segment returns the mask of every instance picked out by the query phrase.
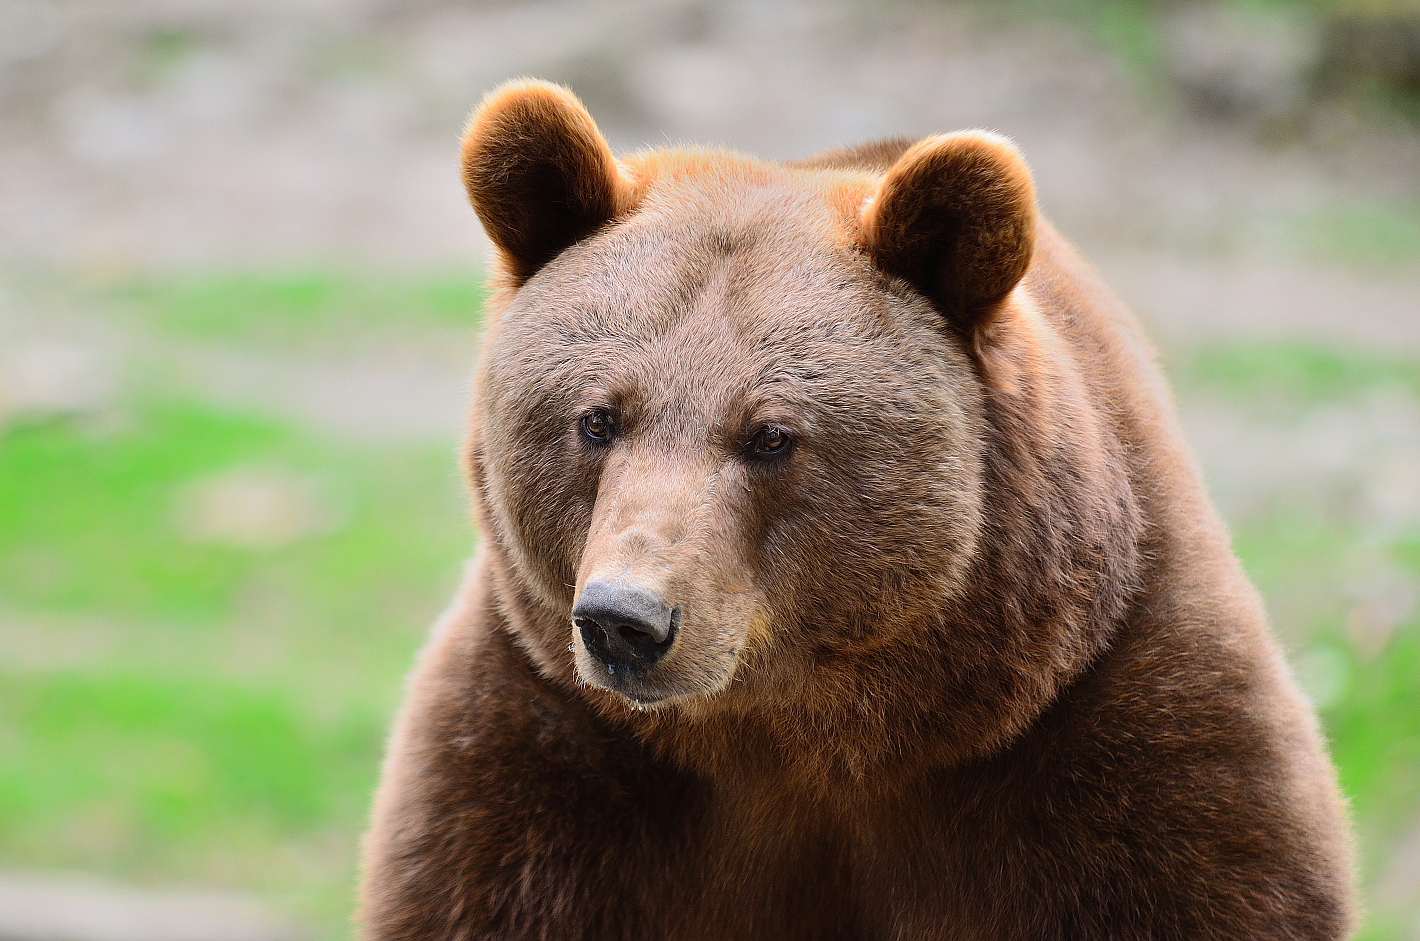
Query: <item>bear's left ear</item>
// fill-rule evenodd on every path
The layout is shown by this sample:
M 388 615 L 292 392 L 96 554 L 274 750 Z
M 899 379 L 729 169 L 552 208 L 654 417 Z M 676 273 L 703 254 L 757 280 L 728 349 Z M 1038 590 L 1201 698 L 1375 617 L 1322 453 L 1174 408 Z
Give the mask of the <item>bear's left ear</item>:
M 488 94 L 470 119 L 462 139 L 462 174 L 469 198 L 515 287 L 523 283 L 554 257 L 630 207 L 632 186 L 621 174 L 609 146 L 583 105 L 569 90 L 547 82 L 514 79 Z
M 860 218 L 860 242 L 878 268 L 907 281 L 928 296 L 957 331 L 969 338 L 985 323 L 1026 272 L 1032 256 L 1036 223 L 1035 195 L 1029 169 L 1013 144 L 999 135 L 978 131 L 928 137 L 909 148 L 887 173 L 876 195 L 865 205 Z

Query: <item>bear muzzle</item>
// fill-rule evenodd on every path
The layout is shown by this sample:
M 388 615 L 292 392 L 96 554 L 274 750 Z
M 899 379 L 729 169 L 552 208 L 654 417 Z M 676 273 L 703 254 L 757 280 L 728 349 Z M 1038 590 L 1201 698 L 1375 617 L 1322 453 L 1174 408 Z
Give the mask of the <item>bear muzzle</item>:
M 588 582 L 583 588 L 572 611 L 573 621 L 588 653 L 606 672 L 607 686 L 637 698 L 634 681 L 640 679 L 668 653 L 675 642 L 680 620 L 680 609 L 670 605 L 658 594 L 643 587 L 619 581 L 597 579 Z M 646 696 L 647 701 L 660 697 Z

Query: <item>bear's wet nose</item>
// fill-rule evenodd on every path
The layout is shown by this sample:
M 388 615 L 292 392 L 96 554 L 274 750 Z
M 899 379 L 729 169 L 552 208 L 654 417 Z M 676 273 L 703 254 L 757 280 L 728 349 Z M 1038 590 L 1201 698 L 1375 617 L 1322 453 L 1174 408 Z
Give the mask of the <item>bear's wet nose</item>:
M 674 641 L 676 611 L 653 592 L 637 586 L 603 580 L 592 580 L 585 585 L 573 609 L 573 619 L 589 652 L 609 665 L 622 665 L 645 669 L 663 657 Z

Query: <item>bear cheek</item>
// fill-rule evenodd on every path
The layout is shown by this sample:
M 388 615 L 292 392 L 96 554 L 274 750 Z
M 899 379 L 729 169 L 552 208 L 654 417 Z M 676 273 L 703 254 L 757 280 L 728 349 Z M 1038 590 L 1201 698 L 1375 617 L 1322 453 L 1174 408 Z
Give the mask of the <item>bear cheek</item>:
M 865 447 L 853 460 L 823 461 L 805 468 L 802 478 L 780 498 L 762 537 L 757 568 L 764 573 L 765 594 L 774 608 L 777 640 L 792 629 L 810 647 L 826 649 L 867 649 L 922 627 L 963 591 L 982 523 L 979 469 L 969 455 L 945 460 L 928 448 L 941 446 L 940 437 L 911 448 Z M 935 453 L 931 462 L 901 456 L 905 453 Z
M 489 460 L 485 468 L 486 484 L 481 498 L 497 531 L 495 538 L 507 550 L 515 566 L 544 602 L 555 610 L 566 610 L 571 604 L 577 566 L 589 525 L 596 484 L 595 470 L 576 449 L 560 422 L 538 421 L 532 415 L 504 414 L 490 407 L 484 431 L 485 454 L 499 456 Z

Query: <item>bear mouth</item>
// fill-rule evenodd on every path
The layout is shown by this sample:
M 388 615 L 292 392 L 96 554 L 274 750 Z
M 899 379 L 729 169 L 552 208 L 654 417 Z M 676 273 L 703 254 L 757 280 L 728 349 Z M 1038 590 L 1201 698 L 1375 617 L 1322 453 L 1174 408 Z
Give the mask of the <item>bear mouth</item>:
M 671 701 L 691 692 L 669 689 L 652 679 L 648 680 L 644 672 L 639 674 L 596 659 L 594 670 L 579 670 L 585 683 L 593 687 L 607 691 L 627 700 L 636 707 L 654 707 Z

